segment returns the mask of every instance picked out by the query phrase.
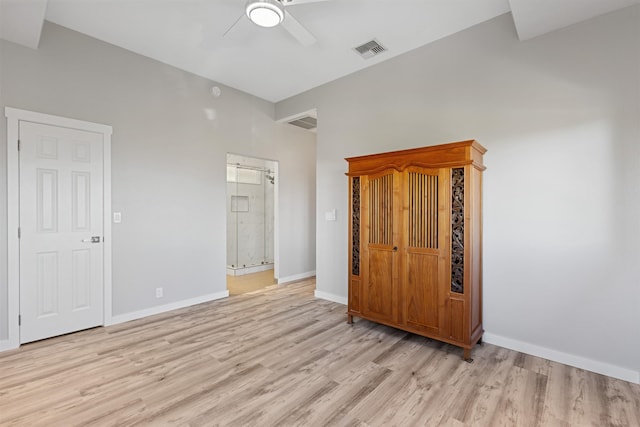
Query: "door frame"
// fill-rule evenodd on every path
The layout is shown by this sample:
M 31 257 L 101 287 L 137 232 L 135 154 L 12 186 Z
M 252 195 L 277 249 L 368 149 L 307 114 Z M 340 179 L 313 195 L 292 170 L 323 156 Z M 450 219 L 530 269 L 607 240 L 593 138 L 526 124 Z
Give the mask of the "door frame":
M 8 286 L 7 295 L 7 313 L 8 335 L 7 340 L 0 340 L 0 351 L 16 348 L 20 346 L 20 327 L 18 318 L 20 305 L 20 259 L 18 231 L 20 215 L 19 198 L 20 185 L 19 180 L 19 159 L 18 142 L 20 121 L 24 121 L 97 133 L 103 135 L 103 231 L 104 235 L 103 258 L 103 302 L 104 306 L 103 317 L 103 325 L 108 325 L 112 323 L 112 295 L 111 222 L 111 140 L 112 130 L 111 126 L 8 107 L 4 107 L 7 120 L 7 253 Z

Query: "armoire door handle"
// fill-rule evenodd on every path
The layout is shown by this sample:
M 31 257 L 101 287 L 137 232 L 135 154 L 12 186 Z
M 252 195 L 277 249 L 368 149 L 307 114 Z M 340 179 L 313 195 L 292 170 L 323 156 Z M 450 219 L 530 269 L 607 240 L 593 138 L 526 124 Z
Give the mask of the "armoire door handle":
M 393 248 L 393 251 L 397 251 L 398 249 L 397 245 L 396 247 L 395 245 Z

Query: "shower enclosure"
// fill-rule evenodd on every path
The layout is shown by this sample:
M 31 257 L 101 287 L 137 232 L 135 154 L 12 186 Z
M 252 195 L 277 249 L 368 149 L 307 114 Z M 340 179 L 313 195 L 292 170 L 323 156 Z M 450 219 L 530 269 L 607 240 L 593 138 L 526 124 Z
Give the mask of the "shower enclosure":
M 274 202 L 276 179 L 276 162 L 229 154 L 227 158 L 227 275 L 238 275 L 273 269 L 274 257 Z

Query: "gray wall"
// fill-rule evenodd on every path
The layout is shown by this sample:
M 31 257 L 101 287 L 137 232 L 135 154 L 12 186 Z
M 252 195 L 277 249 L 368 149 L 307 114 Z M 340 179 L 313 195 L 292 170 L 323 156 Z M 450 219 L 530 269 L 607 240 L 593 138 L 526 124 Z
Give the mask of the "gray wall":
M 520 348 L 540 350 L 604 367 L 640 373 L 640 245 L 640 7 L 636 6 L 522 43 L 517 39 L 511 15 L 507 14 L 437 42 L 276 104 L 276 118 L 318 107 L 317 200 L 317 290 L 338 300 L 347 298 L 348 201 L 345 157 L 476 138 L 487 149 L 484 189 L 484 293 L 485 329 L 492 340 Z M 338 222 L 324 221 L 324 211 L 338 208 Z
M 226 187 L 226 153 L 231 152 L 278 160 L 280 169 L 280 208 L 282 225 L 280 236 L 280 276 L 287 277 L 315 270 L 315 135 L 273 120 L 274 105 L 223 85 L 221 98 L 214 99 L 210 94 L 213 82 L 49 23 L 45 23 L 39 50 L 33 50 L 0 40 L 0 108 L 7 106 L 105 124 L 113 126 L 112 149 L 112 210 L 122 212 L 122 224 L 113 224 L 113 315 L 124 314 L 225 290 L 226 237 L 225 199 Z M 6 224 L 6 122 L 3 118 L 0 127 L 0 224 Z M 0 313 L 6 313 L 7 268 L 6 244 L 0 246 Z M 0 339 L 6 337 L 7 315 L 0 315 Z M 164 299 L 155 299 L 154 288 L 164 286 Z M 0 226 L 0 241 L 6 242 L 6 225 Z

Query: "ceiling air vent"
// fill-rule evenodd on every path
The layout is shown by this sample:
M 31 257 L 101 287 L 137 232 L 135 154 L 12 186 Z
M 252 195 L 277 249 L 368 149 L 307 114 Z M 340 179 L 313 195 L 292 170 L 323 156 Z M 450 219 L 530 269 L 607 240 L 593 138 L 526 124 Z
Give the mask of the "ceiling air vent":
M 364 59 L 368 59 L 372 57 L 381 53 L 385 52 L 387 49 L 374 39 L 361 45 L 354 48 L 354 50 L 360 54 Z
M 315 129 L 317 126 L 317 118 L 310 116 L 307 115 L 288 122 L 290 124 L 308 130 Z

